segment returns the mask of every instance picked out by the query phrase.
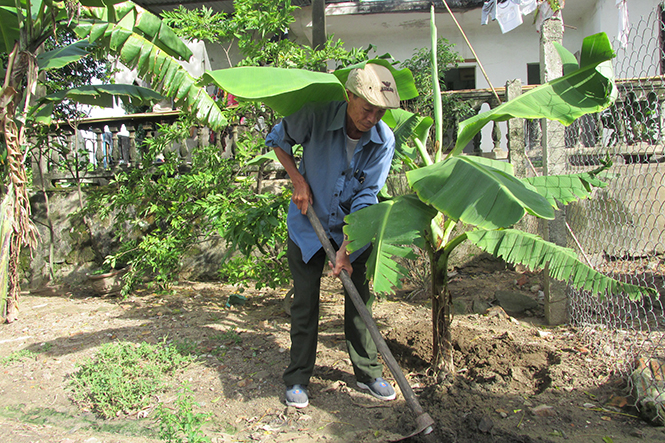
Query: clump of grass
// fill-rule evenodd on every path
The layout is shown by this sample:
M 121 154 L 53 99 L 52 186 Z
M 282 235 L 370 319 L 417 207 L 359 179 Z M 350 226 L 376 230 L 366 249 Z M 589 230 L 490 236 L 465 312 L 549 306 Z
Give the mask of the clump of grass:
M 80 366 L 72 376 L 71 386 L 74 402 L 104 418 L 109 418 L 139 410 L 149 405 L 153 395 L 166 391 L 167 385 L 166 376 L 191 363 L 192 357 L 181 355 L 175 347 L 164 343 L 157 345 L 145 343 L 137 344 L 126 342 L 104 344 L 95 356 Z
M 47 352 L 53 345 L 46 343 L 42 343 L 42 348 L 37 352 L 27 349 L 18 350 L 13 352 L 9 355 L 1 359 L 0 360 L 0 366 L 7 366 L 13 363 L 21 361 L 27 359 L 35 359 L 40 353 Z
M 34 359 L 38 354 L 28 349 L 23 349 L 21 350 L 15 351 L 0 360 L 0 365 L 7 366 L 15 362 L 21 361 L 25 359 L 32 358 Z
M 242 339 L 239 334 L 235 329 L 228 329 L 222 333 L 217 335 L 212 338 L 219 341 L 225 343 L 235 344 L 237 345 L 241 343 Z
M 156 410 L 156 416 L 160 423 L 160 438 L 164 441 L 170 443 L 199 443 L 210 442 L 209 438 L 204 436 L 201 432 L 201 427 L 212 414 L 198 413 L 194 412 L 195 403 L 190 389 L 186 388 L 184 391 L 180 392 L 175 403 L 175 408 L 168 408 L 162 402 Z

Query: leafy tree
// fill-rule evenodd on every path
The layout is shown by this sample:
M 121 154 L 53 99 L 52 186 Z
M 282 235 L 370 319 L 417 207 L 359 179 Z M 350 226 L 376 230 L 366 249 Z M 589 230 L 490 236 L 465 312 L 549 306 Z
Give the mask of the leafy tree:
M 167 289 L 177 276 L 180 269 L 182 256 L 189 248 L 218 235 L 218 231 L 226 225 L 226 215 L 232 207 L 252 192 L 249 182 L 237 181 L 238 169 L 234 160 L 224 159 L 216 146 L 197 147 L 191 154 L 192 164 L 185 168 L 172 148 L 175 143 L 185 143 L 195 122 L 190 117 L 184 116 L 173 125 L 160 125 L 157 137 L 145 139 L 141 167 L 119 171 L 109 188 L 92 191 L 85 213 L 99 215 L 103 217 L 113 216 L 115 239 L 120 246 L 119 251 L 107 258 L 107 265 L 114 268 L 129 266 L 129 271 L 124 277 L 123 294 L 127 294 L 146 277 L 150 277 L 158 289 Z M 165 156 L 163 161 L 157 161 L 158 154 Z
M 30 219 L 30 206 L 27 192 L 28 178 L 23 161 L 27 147 L 25 136 L 28 126 L 51 116 L 53 103 L 67 98 L 89 104 L 110 105 L 113 96 L 123 96 L 136 101 L 155 100 L 163 97 L 150 90 L 126 85 L 86 85 L 51 94 L 41 100 L 38 107 L 31 107 L 34 89 L 41 73 L 66 66 L 89 55 L 88 47 L 92 45 L 109 55 L 116 55 L 127 67 L 134 68 L 162 94 L 171 97 L 213 128 L 225 124 L 222 114 L 214 102 L 187 72 L 177 63 L 176 59 L 188 59 L 192 54 L 174 33 L 156 17 L 130 2 L 110 4 L 101 8 L 99 0 L 83 0 L 79 3 L 57 3 L 41 0 L 31 2 L 0 0 L 0 53 L 8 53 L 7 62 L 0 72 L 4 80 L 0 92 L 0 144 L 4 157 L 0 195 L 9 200 L 9 211 L 2 216 L 5 220 L 11 215 L 12 231 L 9 237 L 9 247 L 0 249 L 0 263 L 7 263 L 8 287 L 0 290 L 1 295 L 7 293 L 8 304 L 6 320 L 10 322 L 17 319 L 19 286 L 18 277 L 18 262 L 21 246 L 36 244 L 36 230 Z M 45 42 L 64 28 L 72 30 L 81 39 L 65 47 L 40 53 Z
M 198 39 L 221 44 L 226 54 L 228 66 L 236 66 L 230 58 L 231 47 L 236 44 L 244 58 L 237 66 L 267 66 L 304 69 L 317 71 L 326 70 L 329 61 L 337 67 L 347 66 L 369 58 L 367 54 L 375 48 L 370 44 L 367 49 L 354 48 L 348 52 L 343 46 L 343 42 L 331 36 L 323 47 L 317 50 L 293 42 L 288 39 L 288 27 L 294 20 L 292 13 L 299 8 L 290 4 L 290 0 L 234 0 L 234 14 L 216 13 L 206 8 L 189 10 L 181 5 L 173 11 L 164 11 L 162 15 L 165 23 L 172 27 L 179 36 L 190 39 Z

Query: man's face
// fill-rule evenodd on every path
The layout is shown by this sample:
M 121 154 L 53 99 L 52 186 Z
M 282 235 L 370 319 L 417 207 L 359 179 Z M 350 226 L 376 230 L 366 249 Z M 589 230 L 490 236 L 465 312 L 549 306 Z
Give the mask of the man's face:
M 350 137 L 355 138 L 359 138 L 362 133 L 367 132 L 379 122 L 384 115 L 386 111 L 385 109 L 372 105 L 363 98 L 348 92 L 347 123 L 347 132 Z

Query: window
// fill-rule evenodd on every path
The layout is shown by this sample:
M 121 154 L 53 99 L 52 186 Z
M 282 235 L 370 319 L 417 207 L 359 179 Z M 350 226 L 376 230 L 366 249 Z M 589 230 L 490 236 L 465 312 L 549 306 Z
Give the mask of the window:
M 453 68 L 445 72 L 445 85 L 447 90 L 455 90 L 474 89 L 476 88 L 475 75 L 475 65 L 470 67 Z
M 537 85 L 541 83 L 540 76 L 540 63 L 527 63 L 527 85 Z

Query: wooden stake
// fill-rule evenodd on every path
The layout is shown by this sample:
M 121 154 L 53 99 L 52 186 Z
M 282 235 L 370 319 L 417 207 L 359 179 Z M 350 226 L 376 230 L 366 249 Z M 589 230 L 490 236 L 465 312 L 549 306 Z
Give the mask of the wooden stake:
M 499 104 L 503 103 L 498 94 L 492 84 L 482 64 L 470 42 L 467 37 L 467 36 L 459 23 L 448 5 L 446 0 L 443 0 L 443 3 L 451 16 L 462 35 L 464 39 L 474 56 L 477 62 L 479 67 L 490 87 L 493 93 Z

